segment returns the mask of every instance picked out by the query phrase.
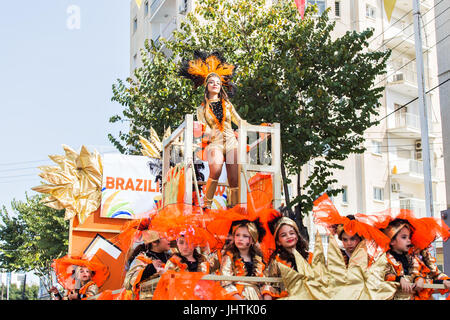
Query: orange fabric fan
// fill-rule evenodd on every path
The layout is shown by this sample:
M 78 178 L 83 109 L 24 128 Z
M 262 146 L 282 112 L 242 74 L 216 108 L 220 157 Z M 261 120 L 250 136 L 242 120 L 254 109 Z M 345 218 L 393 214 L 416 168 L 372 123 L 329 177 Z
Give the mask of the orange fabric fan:
M 233 222 L 243 220 L 254 221 L 258 218 L 261 226 L 265 231 L 264 235 L 261 240 L 260 245 L 262 251 L 266 262 L 275 248 L 275 241 L 269 229 L 268 222 L 275 216 L 281 214 L 274 209 L 268 207 L 257 212 L 250 207 L 248 209 L 238 206 L 228 209 L 208 210 L 206 214 L 206 228 L 210 234 L 214 235 L 220 240 L 215 247 L 217 249 L 221 248 L 229 232 Z
M 190 243 L 200 246 L 205 246 L 209 244 L 211 248 L 217 247 L 217 240 L 214 234 L 211 234 L 205 227 L 210 218 L 210 216 L 204 214 L 202 215 L 198 207 L 182 203 L 168 205 L 159 211 L 157 215 L 151 220 L 151 229 L 165 234 L 169 240 L 175 240 L 182 234 L 187 238 Z
M 100 288 L 107 279 L 108 279 L 109 275 L 109 271 L 107 267 L 95 256 L 90 260 L 84 259 L 80 257 L 73 257 L 65 256 L 61 258 L 54 260 L 52 264 L 52 267 L 55 271 L 58 281 L 65 289 L 69 290 L 73 290 L 75 285 L 75 270 L 77 266 L 81 266 L 89 268 L 90 270 L 94 272 L 92 279 Z
M 359 221 L 355 216 L 355 220 L 351 220 L 345 216 L 341 216 L 326 193 L 325 193 L 314 202 L 314 208 L 313 208 L 315 223 L 326 227 L 330 227 L 333 225 L 342 225 L 345 232 L 351 236 L 356 234 L 368 240 L 374 240 L 377 244 L 380 247 L 386 252 L 389 248 L 390 239 L 382 232 L 378 229 L 366 223 Z
M 170 270 L 162 275 L 155 290 L 153 297 L 153 300 L 231 300 L 233 299 L 220 284 L 220 282 L 211 280 L 200 280 L 206 274 L 199 272 L 177 272 Z
M 408 221 L 413 228 L 413 232 L 411 238 L 411 243 L 417 248 L 422 250 L 426 248 L 434 241 L 436 237 L 441 236 L 445 242 L 450 236 L 450 232 L 449 228 L 442 219 L 431 217 L 416 218 L 411 210 L 403 209 L 397 210 L 389 210 L 387 215 L 391 217 L 391 221 L 395 219 L 404 219 Z

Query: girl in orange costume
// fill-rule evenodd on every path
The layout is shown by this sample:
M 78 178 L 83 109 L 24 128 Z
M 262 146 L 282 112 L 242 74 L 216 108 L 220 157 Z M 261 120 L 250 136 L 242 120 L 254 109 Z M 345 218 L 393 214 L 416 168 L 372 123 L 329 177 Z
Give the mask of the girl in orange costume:
M 262 254 L 257 245 L 264 235 L 265 231 L 262 227 L 258 219 L 255 221 L 242 220 L 233 227 L 232 236 L 232 241 L 226 249 L 225 253 L 222 259 L 221 270 L 221 274 L 225 276 L 250 276 L 263 277 L 264 273 L 265 265 L 263 261 Z M 222 285 L 229 295 L 238 300 L 262 300 L 260 286 L 252 282 L 237 281 L 239 282 L 222 281 Z
M 66 256 L 62 258 L 54 260 L 52 266 L 55 271 L 58 281 L 62 284 L 65 289 L 65 293 L 62 297 L 55 286 L 49 290 L 54 296 L 54 300 L 84 300 L 98 294 L 99 288 L 105 282 L 109 276 L 108 268 L 104 265 L 95 257 L 89 260 L 84 258 Z M 79 288 L 77 288 L 77 281 L 79 284 Z
M 205 150 L 209 167 L 209 176 L 206 186 L 205 199 L 204 204 L 207 209 L 211 208 L 212 203 L 224 162 L 226 163 L 227 176 L 230 192 L 228 193 L 227 206 L 232 207 L 238 203 L 238 174 L 237 151 L 238 143 L 234 132 L 232 128 L 232 122 L 239 126 L 242 120 L 229 100 L 229 96 L 234 94 L 235 87 L 231 80 L 235 72 L 235 66 L 225 62 L 224 58 L 218 52 L 214 52 L 209 55 L 203 52 L 195 51 L 193 60 L 187 61 L 183 61 L 180 70 L 181 75 L 193 81 L 195 88 L 205 84 L 205 89 L 204 100 L 202 104 L 197 110 L 197 120 L 202 123 L 205 129 L 204 135 L 209 142 Z
M 393 299 L 396 300 L 410 300 L 414 292 L 414 281 L 419 274 L 419 266 L 414 256 L 408 253 L 411 246 L 411 237 L 414 230 L 412 226 L 408 220 L 397 218 L 390 222 L 386 228 L 382 230 L 391 240 L 390 245 L 390 249 L 386 254 L 387 260 L 388 262 L 385 269 L 385 280 L 399 282 L 399 289 L 396 293 Z

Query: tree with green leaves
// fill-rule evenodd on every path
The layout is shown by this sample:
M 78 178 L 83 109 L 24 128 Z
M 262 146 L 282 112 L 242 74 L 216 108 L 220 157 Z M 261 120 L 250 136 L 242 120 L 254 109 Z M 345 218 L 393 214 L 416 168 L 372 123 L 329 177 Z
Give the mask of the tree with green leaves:
M 66 254 L 68 249 L 69 223 L 64 218 L 64 210 L 56 210 L 39 203 L 43 195 L 30 196 L 26 195 L 26 201 L 19 201 L 13 200 L 11 203 L 12 213 L 8 212 L 5 206 L 0 211 L 0 269 L 12 272 L 26 272 L 33 271 L 36 275 L 40 277 L 47 289 L 51 288 L 52 274 L 51 262 L 56 259 Z
M 15 284 L 11 284 L 10 288 L 9 289 L 9 300 L 37 300 L 38 296 L 39 286 L 34 284 L 29 286 L 27 285 L 24 290 L 23 286 L 18 286 Z M 0 297 L 0 300 L 6 300 L 6 286 L 2 284 L 2 289 L 3 296 Z
M 204 97 L 202 89 L 194 90 L 190 82 L 178 76 L 179 59 L 192 59 L 194 50 L 209 51 L 219 50 L 227 60 L 238 67 L 233 81 L 239 88 L 232 101 L 240 115 L 250 123 L 281 123 L 282 167 L 287 208 L 302 228 L 301 217 L 312 209 L 314 200 L 327 189 L 330 195 L 337 195 L 341 189 L 329 189 L 336 181 L 333 177 L 333 171 L 343 168 L 340 162 L 351 154 L 364 152 L 364 131 L 378 122 L 374 120 L 384 88 L 374 86 L 376 78 L 384 73 L 390 52 L 368 50 L 368 41 L 373 34 L 373 29 L 361 32 L 351 31 L 335 39 L 332 33 L 336 23 L 329 20 L 328 10 L 318 17 L 315 6 L 308 6 L 302 20 L 293 1 L 280 1 L 267 9 L 264 0 L 227 1 L 223 0 L 199 0 L 194 11 L 189 14 L 170 40 L 161 39 L 158 44 L 148 40 L 141 52 L 143 67 L 136 69 L 132 77 L 113 85 L 113 99 L 124 106 L 123 114 L 111 117 L 110 122 L 131 120 L 130 133 L 120 133 L 118 138 L 109 135 L 109 139 L 123 153 L 135 153 L 138 149 L 138 134 L 148 138 L 150 125 L 161 135 L 168 126 L 175 127 L 181 124 L 186 113 L 193 113 Z M 306 163 L 310 166 L 310 172 L 305 182 L 298 183 L 297 195 L 291 199 L 287 187 L 290 177 L 299 176 Z

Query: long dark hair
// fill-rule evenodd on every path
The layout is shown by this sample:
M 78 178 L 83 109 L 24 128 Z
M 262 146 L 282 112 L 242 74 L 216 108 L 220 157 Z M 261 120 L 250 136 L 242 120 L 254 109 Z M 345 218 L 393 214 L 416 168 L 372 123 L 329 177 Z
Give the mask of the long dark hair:
M 128 256 L 127 261 L 125 267 L 126 270 L 128 270 L 131 264 L 136 257 L 142 252 L 146 252 L 152 249 L 152 244 L 150 243 L 147 244 L 143 243 L 139 245 L 133 250 L 130 250 Z M 155 240 L 157 241 L 151 242 L 157 244 L 158 244 L 160 240 Z

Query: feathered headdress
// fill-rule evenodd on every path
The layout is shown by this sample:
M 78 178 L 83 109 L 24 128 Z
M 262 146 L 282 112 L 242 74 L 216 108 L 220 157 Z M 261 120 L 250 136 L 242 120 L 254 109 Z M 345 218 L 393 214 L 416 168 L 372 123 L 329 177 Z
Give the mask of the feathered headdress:
M 183 60 L 180 68 L 179 75 L 184 77 L 193 81 L 195 88 L 204 85 L 208 76 L 213 73 L 218 75 L 220 78 L 223 86 L 229 96 L 233 96 L 236 90 L 235 85 L 230 81 L 235 74 L 236 66 L 231 64 L 227 63 L 221 53 L 215 51 L 209 54 L 208 53 L 196 50 L 194 53 L 194 60 Z

